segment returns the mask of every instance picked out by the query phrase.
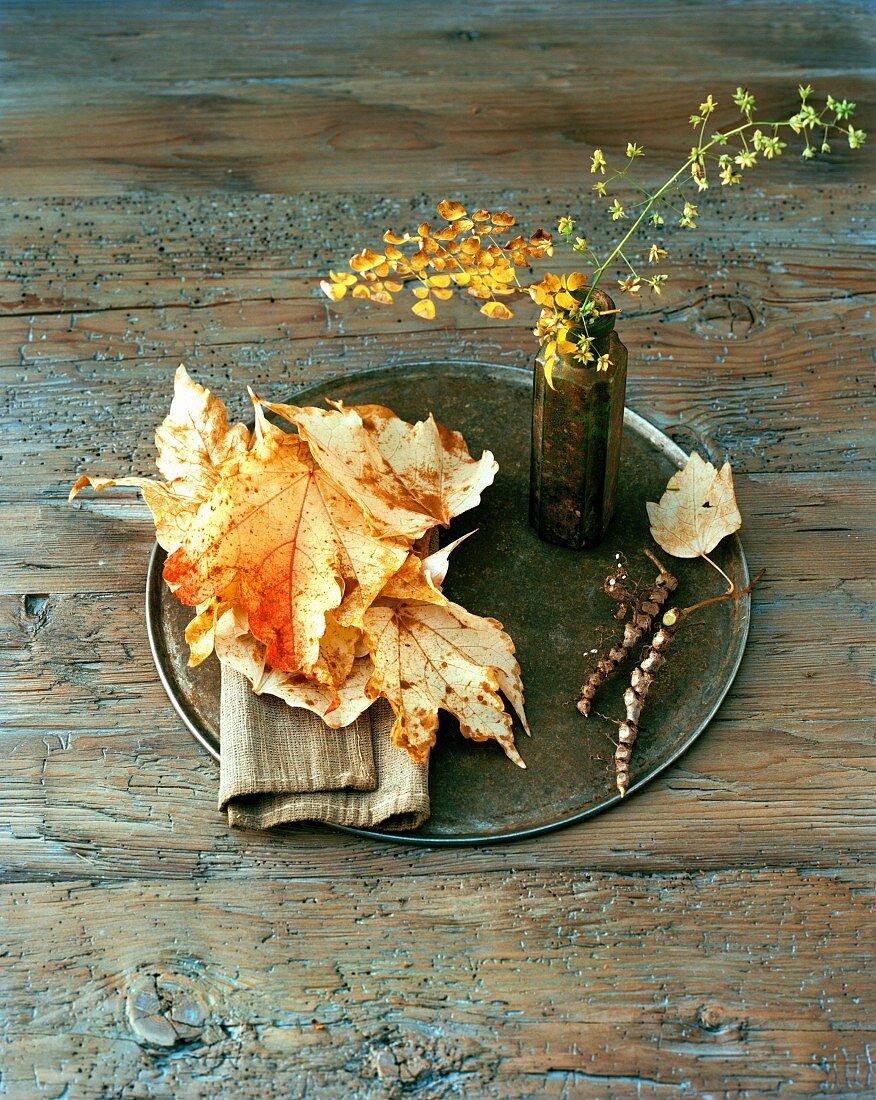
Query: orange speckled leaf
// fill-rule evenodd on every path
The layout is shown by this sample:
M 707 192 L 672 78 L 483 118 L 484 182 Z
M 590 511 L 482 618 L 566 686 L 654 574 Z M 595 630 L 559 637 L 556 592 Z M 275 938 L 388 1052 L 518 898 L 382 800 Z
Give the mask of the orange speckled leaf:
M 402 540 L 380 539 L 370 533 L 361 509 L 316 466 L 304 441 L 279 433 L 259 440 L 237 465 L 233 476 L 224 478 L 201 508 L 182 544 L 165 562 L 164 578 L 182 602 L 195 606 L 221 593 L 233 580 L 239 583 L 240 605 L 248 611 L 250 631 L 266 646 L 267 662 L 277 670 L 313 675 L 319 655 L 319 643 L 326 626 L 326 612 L 336 610 L 338 622 L 351 627 L 361 620 L 362 614 L 406 557 L 407 545 Z
M 329 410 L 263 403 L 296 426 L 307 441 L 317 462 L 345 493 L 357 500 L 372 518 L 376 531 L 416 539 L 437 524 L 447 525 L 453 517 L 479 504 L 482 490 L 492 483 L 498 466 L 489 451 L 476 461 L 469 455 L 463 436 L 438 424 L 431 415 L 424 421 L 411 425 L 381 406 L 346 407 L 339 403 Z
M 370 608 L 365 617 L 365 638 L 375 666 L 368 691 L 386 697 L 396 715 L 391 739 L 418 761 L 426 761 L 437 734 L 439 709 L 447 710 L 458 718 L 463 735 L 475 741 L 496 740 L 511 760 L 525 768 L 515 746 L 510 715 L 505 710 L 499 691 L 506 695 L 526 728 L 519 666 L 514 656 L 514 645 L 495 620 L 479 617 L 450 602 L 434 603 L 382 600 Z

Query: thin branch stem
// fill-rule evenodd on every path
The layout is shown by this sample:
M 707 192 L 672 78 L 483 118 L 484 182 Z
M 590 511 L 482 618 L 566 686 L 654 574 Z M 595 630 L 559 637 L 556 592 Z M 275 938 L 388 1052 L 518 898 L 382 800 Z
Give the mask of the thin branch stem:
M 707 154 L 715 145 L 728 146 L 732 138 L 742 135 L 745 145 L 745 132 L 758 127 L 762 129 L 772 127 L 777 130 L 782 127 L 790 126 L 790 120 L 772 121 L 755 121 L 748 115 L 744 123 L 711 139 L 705 145 L 702 140 L 705 130 L 705 119 L 701 128 L 700 139 L 682 166 L 659 188 L 651 196 L 629 229 L 603 262 L 596 268 L 583 304 L 587 305 L 606 271 L 622 253 L 627 243 L 636 232 L 655 205 L 684 175 L 690 171 L 694 163 Z M 629 163 L 622 173 L 618 173 L 615 178 L 625 177 Z
M 694 612 L 702 608 L 718 602 L 739 598 L 750 593 L 759 582 L 765 574 L 766 570 L 762 569 L 745 588 L 739 589 L 734 587 L 726 592 L 716 596 L 705 599 L 678 612 L 679 616 L 685 618 Z
M 657 567 L 661 574 L 669 576 L 669 572 L 659 559 L 649 549 L 645 548 L 643 552 L 656 567 Z

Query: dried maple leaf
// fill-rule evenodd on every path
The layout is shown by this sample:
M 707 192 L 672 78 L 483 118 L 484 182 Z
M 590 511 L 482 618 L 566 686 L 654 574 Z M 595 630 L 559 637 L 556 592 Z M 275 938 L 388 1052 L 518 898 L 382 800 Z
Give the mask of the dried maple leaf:
M 426 420 L 410 425 L 382 406 L 345 407 L 341 402 L 326 410 L 263 402 L 264 406 L 293 423 L 310 446 L 315 459 L 337 485 L 362 505 L 382 532 L 417 539 L 437 524 L 447 525 L 453 517 L 479 504 L 481 492 L 493 482 L 498 466 L 489 450 L 477 461 L 470 456 L 463 436 L 438 424 L 431 415 Z
M 180 364 L 175 375 L 174 394 L 169 414 L 156 431 L 156 444 L 158 449 L 157 468 L 173 492 L 202 501 L 207 498 L 215 485 L 232 462 L 247 451 L 250 441 L 249 431 L 242 423 L 229 425 L 226 406 L 207 389 L 191 379 L 184 366 Z
M 336 690 L 303 676 L 271 669 L 265 661 L 265 646 L 251 635 L 246 611 L 238 607 L 226 611 L 217 621 L 215 631 L 216 655 L 222 663 L 242 673 L 249 680 L 255 694 L 268 694 L 284 700 L 290 706 L 303 708 L 318 714 L 330 728 L 341 728 L 356 720 L 373 702 L 373 697 L 365 690 L 374 669 L 369 656 L 355 659 L 345 680 Z
M 395 714 L 392 741 L 418 761 L 425 761 L 436 738 L 439 708 L 451 712 L 459 721 L 462 734 L 475 741 L 496 740 L 515 764 L 526 767 L 515 748 L 511 716 L 505 711 L 499 690 L 509 699 L 528 733 L 523 704 L 523 692 L 513 644 L 496 620 L 479 617 L 444 599 L 439 603 L 383 599 L 368 610 L 365 617 L 365 639 L 375 667 L 367 690 L 388 700 Z
M 647 502 L 647 509 L 653 537 L 663 549 L 675 557 L 692 558 L 708 555 L 723 538 L 739 529 L 742 521 L 735 499 L 731 467 L 726 462 L 719 472 L 711 463 L 703 460 L 696 452 L 692 452 L 685 467 L 672 476 L 659 503 Z
M 333 612 L 328 612 L 326 616 L 325 630 L 320 639 L 319 654 L 313 675 L 315 679 L 331 688 L 338 688 L 346 681 L 353 667 L 362 638 L 362 631 L 358 627 L 341 624 Z
M 205 388 L 191 379 L 184 366 L 180 364 L 175 375 L 173 399 L 169 413 L 156 432 L 157 465 L 166 482 L 139 477 L 99 478 L 82 475 L 74 484 L 69 495 L 70 501 L 88 484 L 97 491 L 114 486 L 131 486 L 140 489 L 155 521 L 157 542 L 170 553 L 180 545 L 202 502 L 208 498 L 219 479 L 229 473 L 237 459 L 246 452 L 250 442 L 249 432 L 243 424 L 229 425 L 225 405 Z
M 182 602 L 196 606 L 221 594 L 233 581 L 239 584 L 239 602 L 248 612 L 251 632 L 266 645 L 268 664 L 278 670 L 318 676 L 319 643 L 326 627 L 326 613 L 334 610 L 340 625 L 355 626 L 388 579 L 400 568 L 409 550 L 406 540 L 375 537 L 360 507 L 337 487 L 313 461 L 305 441 L 279 433 L 258 440 L 236 465 L 233 475 L 222 479 L 202 507 L 179 548 L 165 561 L 164 578 Z
M 436 582 L 427 564 L 429 559 L 422 559 L 413 551 L 407 558 L 402 566 L 387 582 L 379 595 L 383 598 L 400 599 L 442 604 L 447 602 L 446 598 L 440 590 L 440 581 Z
M 107 478 L 81 475 L 71 488 L 68 498 L 71 502 L 85 486 L 89 486 L 97 491 L 116 486 L 130 486 L 139 489 L 152 514 L 156 529 L 157 542 L 169 553 L 174 551 L 181 543 L 200 506 L 198 501 L 172 492 L 164 483 L 152 479 L 137 477 Z
M 417 545 L 396 574 L 389 580 L 380 593 L 381 597 L 419 601 L 433 603 L 448 603 L 440 589 L 448 571 L 450 555 L 458 546 L 476 532 L 472 531 L 467 533 L 445 547 L 438 549 L 431 553 L 420 554 Z

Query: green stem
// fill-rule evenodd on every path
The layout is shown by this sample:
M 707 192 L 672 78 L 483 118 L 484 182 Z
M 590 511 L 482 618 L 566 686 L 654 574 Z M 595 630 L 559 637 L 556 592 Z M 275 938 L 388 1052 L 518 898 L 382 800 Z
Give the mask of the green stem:
M 689 172 L 693 164 L 716 145 L 727 146 L 731 138 L 738 136 L 755 127 L 765 128 L 770 127 L 778 128 L 788 126 L 789 120 L 778 122 L 755 121 L 750 119 L 734 129 L 722 133 L 721 140 L 713 139 L 703 146 L 701 137 L 697 147 L 678 170 L 651 196 L 630 228 L 609 254 L 605 261 L 596 267 L 594 275 L 582 304 L 585 309 L 591 300 L 593 291 L 597 288 L 605 272 L 623 252 L 624 247 L 639 228 L 655 205 L 676 183 L 685 173 Z
M 635 233 L 657 201 L 690 167 L 693 159 L 689 157 L 681 168 L 659 189 L 655 192 L 653 198 L 646 204 L 636 220 L 622 239 L 596 271 L 582 306 L 586 307 L 590 302 L 593 292 L 598 286 L 605 271 L 622 252 L 627 242 Z

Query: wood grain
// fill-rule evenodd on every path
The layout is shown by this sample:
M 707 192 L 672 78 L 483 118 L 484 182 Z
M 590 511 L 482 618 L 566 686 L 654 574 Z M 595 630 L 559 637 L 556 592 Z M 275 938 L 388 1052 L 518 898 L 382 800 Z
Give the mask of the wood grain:
M 529 365 L 532 316 L 487 326 L 467 302 L 451 302 L 435 328 L 402 309 L 328 308 L 316 279 L 387 225 L 416 225 L 443 195 L 509 208 L 533 228 L 574 209 L 590 235 L 603 232 L 586 163 L 592 145 L 617 154 L 629 139 L 643 142 L 654 178 L 689 146 L 688 115 L 707 90 L 725 103 L 737 82 L 751 86 L 765 110 L 788 110 L 801 78 L 856 100 L 865 130 L 874 117 L 872 9 L 861 2 L 530 4 L 345 4 L 51 2 L 0 6 L 3 139 L 0 145 L 0 923 L 0 1096 L 43 1100 L 118 1097 L 567 1097 L 864 1098 L 874 1095 L 874 860 L 876 445 L 873 429 L 873 150 L 763 166 L 740 192 L 704 195 L 701 231 L 671 236 L 666 296 L 628 308 L 619 323 L 632 360 L 628 403 L 686 445 L 734 462 L 750 565 L 767 567 L 740 676 L 708 731 L 676 766 L 618 809 L 579 826 L 519 844 L 437 852 L 369 842 L 316 827 L 232 833 L 216 810 L 217 770 L 182 729 L 152 668 L 141 611 L 152 524 L 133 494 L 65 498 L 76 473 L 149 473 L 174 366 L 181 360 L 247 418 L 246 383 L 279 398 L 314 379 L 391 362 L 452 358 Z
M 471 6 L 463 0 L 415 8 L 410 18 L 390 18 L 380 0 L 330 7 L 222 1 L 203 6 L 159 0 L 144 7 L 127 0 L 95 10 L 81 0 L 57 6 L 54 17 L 23 1 L 3 4 L 6 108 L 2 184 L 6 194 L 105 195 L 141 188 L 179 194 L 216 189 L 233 192 L 370 190 L 395 197 L 422 189 L 427 180 L 472 189 L 548 182 L 558 189 L 577 185 L 593 145 L 615 152 L 643 135 L 654 159 L 689 152 L 689 117 L 704 89 L 751 84 L 765 113 L 792 108 L 801 74 L 826 73 L 866 110 L 874 105 L 866 74 L 872 63 L 872 24 L 867 3 L 746 3 L 678 8 L 674 3 L 625 2 L 602 6 L 592 17 L 558 2 Z M 842 165 L 838 178 L 867 180 L 867 159 Z
M 875 1085 L 867 1047 L 876 1037 L 867 1003 L 874 993 L 865 929 L 872 920 L 873 903 L 856 876 L 793 871 L 629 876 L 574 870 L 507 869 L 490 876 L 352 878 L 326 879 L 301 868 L 284 881 L 258 880 L 255 906 L 234 881 L 12 886 L 3 903 L 13 933 L 7 945 L 10 1021 L 22 1034 L 6 1066 L 8 1088 L 81 1095 L 214 1097 L 217 1078 L 238 1097 L 303 1097 L 307 1095 L 574 1097 L 709 1095 L 719 1077 L 722 1096 L 865 1096 Z M 841 1052 L 824 1032 L 824 1016 L 846 1022 Z

